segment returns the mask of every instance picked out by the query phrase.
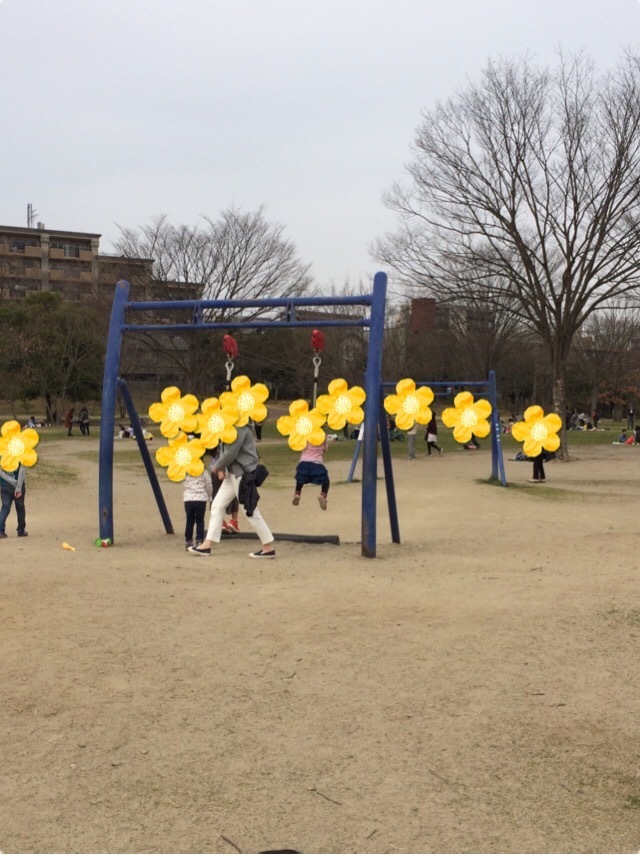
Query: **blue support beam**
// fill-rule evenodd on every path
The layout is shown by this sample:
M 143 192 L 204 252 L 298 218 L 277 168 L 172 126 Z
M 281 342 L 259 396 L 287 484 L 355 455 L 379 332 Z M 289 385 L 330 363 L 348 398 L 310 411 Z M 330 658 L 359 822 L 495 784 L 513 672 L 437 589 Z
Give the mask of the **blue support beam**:
M 373 297 L 371 305 L 371 315 L 368 354 L 365 382 L 366 399 L 365 405 L 362 493 L 362 540 L 361 544 L 363 557 L 372 558 L 376 556 L 377 461 L 377 433 L 378 417 L 381 405 L 381 380 L 387 281 L 387 276 L 383 273 L 377 273 L 374 278 Z
M 383 405 L 382 397 L 381 395 L 379 415 L 379 431 L 381 448 L 390 521 L 392 542 L 400 544 L 400 537 L 397 506 L 392 466 L 392 460 L 388 427 L 387 422 L 387 415 Z
M 174 530 L 153 463 L 144 435 L 144 431 L 127 384 L 124 380 L 118 379 L 117 385 L 126 406 L 141 455 L 156 501 L 167 534 L 175 534 Z

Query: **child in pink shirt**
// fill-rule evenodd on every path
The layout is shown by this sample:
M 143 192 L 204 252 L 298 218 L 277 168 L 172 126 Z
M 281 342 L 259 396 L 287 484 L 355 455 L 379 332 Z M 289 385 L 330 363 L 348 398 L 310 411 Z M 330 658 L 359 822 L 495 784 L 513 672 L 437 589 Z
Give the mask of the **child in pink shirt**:
M 318 497 L 318 502 L 323 510 L 327 510 L 327 495 L 330 485 L 329 475 L 324 462 L 324 457 L 327 447 L 327 440 L 325 436 L 324 442 L 317 447 L 308 442 L 301 454 L 295 476 L 296 484 L 292 503 L 297 506 L 300 502 L 302 489 L 305 484 L 311 484 L 320 485 L 321 491 Z

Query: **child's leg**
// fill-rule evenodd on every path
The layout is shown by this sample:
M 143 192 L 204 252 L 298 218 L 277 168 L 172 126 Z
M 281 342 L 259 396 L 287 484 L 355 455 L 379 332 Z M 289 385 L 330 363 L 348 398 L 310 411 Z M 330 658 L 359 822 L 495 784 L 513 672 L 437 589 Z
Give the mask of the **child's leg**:
M 303 484 L 296 480 L 295 489 L 292 504 L 297 506 L 300 502 L 301 494 L 303 488 Z
M 19 535 L 26 534 L 26 521 L 25 498 L 24 486 L 22 493 L 19 498 L 14 497 L 17 517 L 17 530 Z
M 194 524 L 196 519 L 195 514 L 194 506 L 196 503 L 192 501 L 184 501 L 186 518 L 185 531 L 185 542 L 190 545 L 193 538 Z
M 330 482 L 328 479 L 322 483 L 321 487 L 321 491 L 318 499 L 320 506 L 323 510 L 327 510 L 327 496 L 330 486 Z
M 227 509 L 228 513 L 231 515 L 231 519 L 228 524 L 228 530 L 232 532 L 239 532 L 238 513 L 239 515 L 239 502 L 237 498 L 230 504 Z
M 9 514 L 13 500 L 13 495 L 8 485 L 0 490 L 1 499 L 0 522 L 0 536 L 6 536 L 5 531 L 6 520 Z
M 204 525 L 207 502 L 205 501 L 194 502 L 194 510 L 196 534 L 196 544 L 201 543 L 204 539 L 205 534 Z

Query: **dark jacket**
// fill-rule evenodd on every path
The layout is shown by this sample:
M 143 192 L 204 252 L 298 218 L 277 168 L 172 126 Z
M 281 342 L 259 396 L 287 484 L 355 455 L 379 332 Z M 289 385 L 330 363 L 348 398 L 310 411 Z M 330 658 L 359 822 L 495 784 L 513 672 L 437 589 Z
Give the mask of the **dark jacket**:
M 245 472 L 242 477 L 240 482 L 238 496 L 239 503 L 243 505 L 245 512 L 248 517 L 252 516 L 254 511 L 258 504 L 260 497 L 257 487 L 261 485 L 269 474 L 267 469 L 263 464 L 259 464 L 253 472 Z

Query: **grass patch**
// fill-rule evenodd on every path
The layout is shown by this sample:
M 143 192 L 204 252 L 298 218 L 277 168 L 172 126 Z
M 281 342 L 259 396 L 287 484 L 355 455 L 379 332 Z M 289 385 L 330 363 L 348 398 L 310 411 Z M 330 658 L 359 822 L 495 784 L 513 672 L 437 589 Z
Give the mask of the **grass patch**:
M 72 468 L 68 466 L 50 463 L 39 457 L 37 465 L 29 471 L 28 476 L 29 481 L 65 483 L 70 483 L 76 480 L 78 476 L 76 471 Z

